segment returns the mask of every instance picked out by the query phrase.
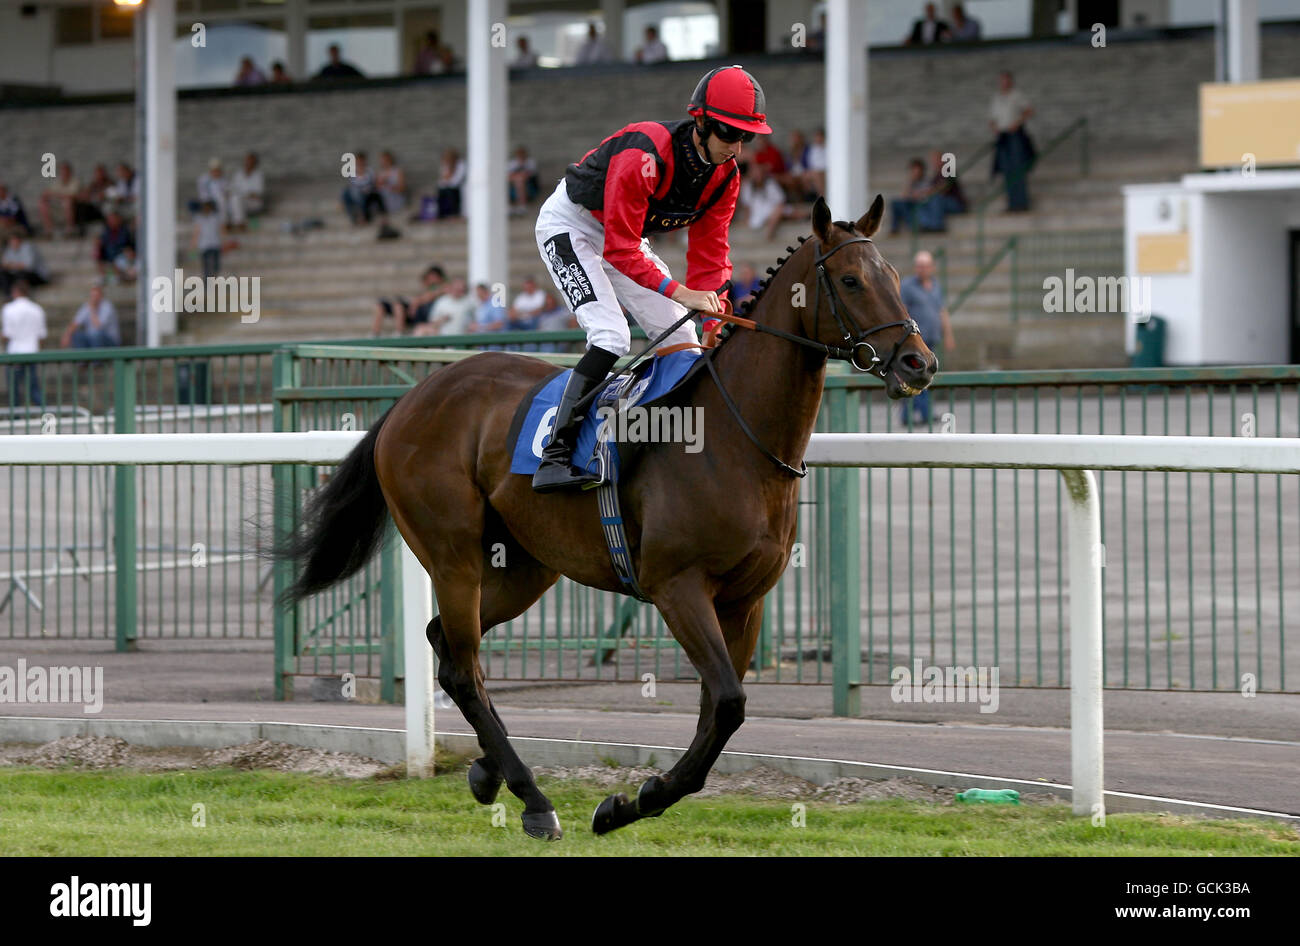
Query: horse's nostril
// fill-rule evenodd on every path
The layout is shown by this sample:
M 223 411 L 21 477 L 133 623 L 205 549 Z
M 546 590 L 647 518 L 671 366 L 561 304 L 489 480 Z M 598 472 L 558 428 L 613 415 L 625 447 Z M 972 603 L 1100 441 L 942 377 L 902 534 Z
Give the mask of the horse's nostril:
M 925 367 L 925 361 L 919 355 L 913 354 L 907 354 L 902 359 L 904 366 L 913 371 L 922 371 Z

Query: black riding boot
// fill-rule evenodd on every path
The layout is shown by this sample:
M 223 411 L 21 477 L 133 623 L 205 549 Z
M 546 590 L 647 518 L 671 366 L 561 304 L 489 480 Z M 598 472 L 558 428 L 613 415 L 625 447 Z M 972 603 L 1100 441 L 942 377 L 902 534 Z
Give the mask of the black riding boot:
M 574 409 L 576 404 L 603 381 L 619 356 L 602 349 L 592 348 L 586 352 L 568 380 L 559 403 L 551 440 L 543 450 L 541 463 L 533 478 L 532 484 L 535 491 L 546 492 L 597 482 L 600 476 L 575 468 L 571 460 L 579 429 L 585 418 L 589 404 L 578 414 Z

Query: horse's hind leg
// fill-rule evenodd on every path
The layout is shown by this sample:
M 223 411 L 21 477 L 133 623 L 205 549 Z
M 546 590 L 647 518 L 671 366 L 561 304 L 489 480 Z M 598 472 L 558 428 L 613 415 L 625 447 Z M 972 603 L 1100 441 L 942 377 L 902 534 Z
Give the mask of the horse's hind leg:
M 480 803 L 489 804 L 494 801 L 502 780 L 525 805 L 523 820 L 525 832 L 534 837 L 556 839 L 563 835 L 553 806 L 538 788 L 531 773 L 508 742 L 508 734 L 487 693 L 478 658 L 481 630 L 519 615 L 556 580 L 556 574 L 529 560 L 512 565 L 504 574 L 486 568 L 482 588 L 448 582 L 435 566 L 435 583 L 441 615 L 429 624 L 428 637 L 439 659 L 439 681 L 474 728 L 485 755 L 471 766 L 469 777 L 471 792 Z

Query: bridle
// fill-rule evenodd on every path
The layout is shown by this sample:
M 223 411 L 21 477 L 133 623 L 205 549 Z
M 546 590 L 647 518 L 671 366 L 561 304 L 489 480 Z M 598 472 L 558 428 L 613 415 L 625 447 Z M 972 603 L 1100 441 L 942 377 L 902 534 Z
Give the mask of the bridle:
M 829 346 L 821 342 L 732 315 L 717 316 L 722 320 L 759 332 L 776 336 L 823 353 L 829 358 L 847 361 L 859 370 L 876 374 L 885 379 L 902 346 L 911 336 L 920 334 L 919 328 L 913 319 L 899 320 L 863 330 L 855 336 L 841 309 L 842 304 L 826 271 L 824 262 L 845 246 L 857 243 L 872 243 L 871 238 L 858 236 L 844 241 L 816 257 L 817 287 L 814 305 L 817 320 L 814 334 L 819 334 L 822 292 L 824 287 L 832 316 L 843 333 L 843 341 L 850 344 L 846 347 Z M 772 463 L 785 472 L 801 478 L 807 475 L 806 461 L 797 469 L 781 460 L 763 445 L 743 418 L 738 407 L 721 382 L 712 358 L 708 358 L 707 366 L 724 402 L 746 435 Z M 882 363 L 876 349 L 866 340 L 874 333 L 897 327 L 905 327 L 909 330 L 895 344 L 887 360 Z

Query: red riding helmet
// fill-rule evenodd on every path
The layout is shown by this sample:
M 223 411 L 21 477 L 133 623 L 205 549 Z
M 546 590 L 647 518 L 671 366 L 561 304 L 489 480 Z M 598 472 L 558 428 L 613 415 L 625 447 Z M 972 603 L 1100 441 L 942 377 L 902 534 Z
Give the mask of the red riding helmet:
M 688 113 L 694 116 L 704 115 L 738 129 L 759 134 L 771 134 L 772 130 L 766 123 L 764 92 L 755 79 L 739 64 L 715 69 L 706 74 L 697 85 L 688 107 Z

